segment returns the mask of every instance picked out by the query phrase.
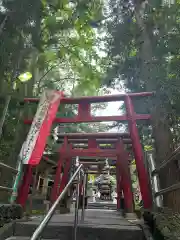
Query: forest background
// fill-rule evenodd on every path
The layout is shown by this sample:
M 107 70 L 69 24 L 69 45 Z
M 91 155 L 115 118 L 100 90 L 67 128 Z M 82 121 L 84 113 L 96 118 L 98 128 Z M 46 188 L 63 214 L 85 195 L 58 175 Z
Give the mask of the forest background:
M 150 147 L 156 151 L 156 161 L 159 165 L 179 144 L 179 131 L 180 117 L 179 96 L 180 91 L 179 70 L 180 55 L 179 51 L 180 37 L 180 0 L 151 0 L 147 1 L 139 0 L 134 1 L 128 0 L 91 1 L 81 0 L 73 1 L 63 0 L 34 0 L 30 2 L 26 0 L 2 0 L 0 4 L 0 129 L 0 161 L 15 167 L 19 152 L 28 130 L 22 123 L 22 115 L 31 116 L 35 113 L 36 109 L 34 105 L 23 106 L 18 102 L 25 97 L 38 97 L 44 89 L 50 88 L 63 91 L 70 96 L 82 96 L 110 94 L 114 91 L 139 92 L 146 91 L 155 92 L 153 98 L 134 101 L 136 113 L 145 113 L 150 112 L 152 116 L 151 124 L 147 122 L 138 123 L 139 132 L 144 150 Z M 97 123 L 90 125 L 85 124 L 61 126 L 61 130 L 65 132 L 78 132 L 107 131 L 114 127 L 120 131 L 127 130 L 127 124 L 117 123 L 110 124 L 101 124 Z M 161 177 L 162 185 L 177 178 L 177 171 L 174 167 L 171 173 L 164 172 Z M 73 116 L 76 112 L 76 108 L 64 107 L 57 116 Z M 46 151 L 54 152 L 57 148 L 55 140 L 49 139 Z M 105 104 L 93 106 L 94 114 L 106 108 Z M 124 106 L 119 104 L 119 113 L 125 111 Z M 9 184 L 9 181 L 4 180 L 3 173 L 1 174 L 3 184 Z M 33 76 L 27 80 L 28 75 Z

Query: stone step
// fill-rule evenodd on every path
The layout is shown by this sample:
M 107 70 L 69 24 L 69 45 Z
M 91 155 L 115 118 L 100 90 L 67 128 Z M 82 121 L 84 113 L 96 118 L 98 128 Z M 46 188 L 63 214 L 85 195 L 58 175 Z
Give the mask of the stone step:
M 4 240 L 30 240 L 30 237 L 20 236 L 13 236 L 11 237 L 10 237 Z M 48 240 L 58 240 L 56 239 L 45 239 Z M 44 239 L 40 238 L 42 239 L 40 240 L 46 240 Z
M 93 224 L 83 225 L 78 226 L 77 233 L 77 239 L 80 240 L 107 240 L 111 239 L 116 240 L 122 239 L 120 240 L 144 240 L 144 236 L 142 230 L 136 226 L 134 225 L 129 225 L 104 225 L 100 223 L 95 225 L 92 223 Z M 62 223 L 54 222 L 49 224 L 43 232 L 42 234 L 42 238 L 48 240 L 53 239 L 68 240 L 72 240 L 73 238 L 74 228 L 72 223 Z M 31 236 L 38 225 L 36 223 L 30 222 L 28 223 L 17 223 L 15 229 L 15 234 L 13 235 L 18 236 L 14 239 L 20 240 L 28 240 L 28 238 L 24 238 L 24 236 L 27 237 Z M 19 237 L 20 235 L 22 238 Z M 10 239 L 8 240 L 14 240 Z
M 83 223 L 81 221 L 81 211 L 79 211 L 79 222 L 77 230 L 77 240 L 109 240 L 111 239 L 116 240 L 144 240 L 144 235 L 142 229 L 138 226 L 130 222 L 126 219 L 122 217 L 118 211 L 101 209 L 87 209 L 85 212 L 85 219 Z M 41 236 L 43 240 L 54 240 L 58 239 L 63 240 L 72 240 L 74 236 L 74 225 L 73 227 L 74 219 L 74 212 L 66 214 L 55 214 L 51 219 L 48 225 L 44 230 Z M 17 221 L 13 226 L 13 232 L 0 240 L 8 239 L 8 237 L 13 235 L 17 238 L 11 238 L 8 240 L 29 240 L 35 230 L 39 225 L 43 218 L 43 216 L 38 216 L 28 221 Z
M 88 208 L 91 209 L 114 209 L 115 211 L 116 207 L 116 204 L 103 202 L 93 202 L 95 203 L 92 202 L 90 203 L 88 203 Z

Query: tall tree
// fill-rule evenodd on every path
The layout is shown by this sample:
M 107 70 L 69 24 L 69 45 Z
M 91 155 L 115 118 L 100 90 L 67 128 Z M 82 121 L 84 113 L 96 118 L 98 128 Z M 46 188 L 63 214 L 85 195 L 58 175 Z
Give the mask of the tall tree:
M 94 28 L 102 17 L 102 5 L 100 0 L 96 1 L 96 5 L 93 1 L 84 1 L 52 0 L 38 0 L 30 2 L 26 0 L 3 0 L 0 4 L 0 93 L 1 97 L 0 108 L 0 115 L 2 118 L 2 136 L 0 143 L 0 152 L 1 160 L 8 164 L 15 166 L 18 153 L 25 136 L 20 134 L 25 131 L 17 126 L 23 126 L 21 121 L 18 120 L 18 111 L 21 108 L 18 103 L 24 96 L 39 96 L 42 91 L 47 88 L 62 90 L 66 92 L 70 95 L 81 95 L 96 94 L 101 84 L 101 79 L 105 71 L 104 64 L 105 59 L 99 56 L 97 51 L 98 43 L 98 37 Z M 33 78 L 27 82 L 20 82 L 19 75 L 25 72 L 30 72 Z M 24 111 L 35 112 L 36 107 L 27 106 Z M 12 97 L 10 103 L 4 100 L 8 94 Z M 74 115 L 74 109 L 70 109 L 69 114 Z M 2 112 L 7 114 L 2 117 Z M 90 130 L 87 126 L 83 126 L 88 130 Z M 4 119 L 6 120 L 4 125 Z
M 145 105 L 141 102 L 135 105 L 136 111 L 145 111 L 148 105 L 152 115 L 153 136 L 155 140 L 156 154 L 157 165 L 163 162 L 170 154 L 174 146 L 174 142 L 177 140 L 174 134 L 174 128 L 177 132 L 177 121 L 174 119 L 179 119 L 179 109 L 177 106 L 179 102 L 178 96 L 180 89 L 178 78 L 179 72 L 178 73 L 179 50 L 179 14 L 180 6 L 178 1 L 173 4 L 160 1 L 139 1 L 111 0 L 109 3 L 110 20 L 108 22 L 108 32 L 111 37 L 109 42 L 111 47 L 110 52 L 112 63 L 108 73 L 106 83 L 113 85 L 116 78 L 116 86 L 118 78 L 121 83 L 121 78 L 128 91 L 156 91 L 155 96 Z M 174 174 L 165 172 L 161 176 L 163 188 L 178 178 L 175 173 L 176 167 L 173 162 L 171 167 Z

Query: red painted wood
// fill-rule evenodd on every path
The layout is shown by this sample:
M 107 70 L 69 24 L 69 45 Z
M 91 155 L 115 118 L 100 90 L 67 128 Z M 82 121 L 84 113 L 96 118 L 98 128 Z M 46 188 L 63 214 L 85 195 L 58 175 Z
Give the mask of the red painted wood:
M 120 173 L 120 164 L 119 159 L 120 161 L 119 157 L 116 162 L 116 176 L 117 190 L 117 209 L 120 209 L 121 207 L 120 201 L 122 193 L 122 185 Z
M 142 148 L 140 141 L 138 130 L 136 123 L 136 117 L 134 111 L 133 104 L 131 98 L 128 96 L 126 96 L 125 101 L 126 109 L 129 121 L 128 119 L 128 121 L 129 129 L 131 137 L 133 150 L 135 158 L 139 181 L 142 197 L 143 202 L 144 204 L 144 208 L 149 209 L 152 207 L 152 198 L 151 196 L 149 183 L 148 179 L 148 175 L 144 165 L 143 153 Z
M 80 117 L 82 116 L 77 116 L 73 118 L 56 118 L 54 119 L 54 123 L 80 123 L 97 122 L 120 121 L 127 121 L 128 119 L 128 118 L 125 114 L 123 117 L 123 115 L 121 116 L 88 116 Z M 148 120 L 152 117 L 148 114 L 136 114 L 136 119 L 139 120 Z M 25 119 L 24 122 L 24 124 L 31 124 L 33 120 L 31 119 Z
M 105 138 L 103 139 L 96 139 L 96 142 L 99 144 L 113 144 L 117 142 L 118 141 L 120 140 L 116 138 L 113 139 Z M 73 139 L 69 138 L 68 141 L 70 143 L 75 144 L 79 144 L 83 143 L 86 144 L 88 143 L 88 139 Z M 131 144 L 132 140 L 131 142 L 131 139 L 122 139 L 124 144 Z M 58 143 L 63 143 L 64 139 L 63 141 L 63 138 L 62 138 L 58 140 Z
M 113 139 L 114 138 L 121 138 L 119 137 L 125 138 L 129 138 L 130 134 L 128 133 L 116 133 L 104 132 L 101 132 L 97 133 L 67 133 L 59 134 L 59 136 L 63 138 L 66 137 L 69 139 L 84 139 L 88 138 L 88 139 L 92 138 L 96 138 L 100 139 L 109 138 Z
M 143 153 L 141 147 L 138 131 L 136 124 L 136 120 L 148 120 L 152 117 L 148 114 L 135 114 L 132 102 L 132 98 L 137 97 L 145 97 L 154 95 L 152 92 L 143 92 L 141 93 L 137 93 L 123 94 L 102 96 L 92 97 L 70 98 L 64 97 L 60 103 L 67 104 L 79 104 L 78 111 L 78 115 L 73 118 L 56 118 L 53 122 L 60 123 L 73 123 L 90 122 L 113 121 L 128 121 L 130 134 L 137 168 L 141 191 L 142 196 L 144 204 L 144 208 L 150 208 L 152 205 L 152 201 L 149 186 L 148 176 L 145 167 L 144 168 Z M 120 116 L 91 116 L 90 111 L 90 104 L 93 103 L 104 102 L 121 101 L 121 100 L 125 101 L 126 109 L 126 115 Z M 64 154 L 68 159 L 67 163 L 69 163 L 70 156 L 90 156 L 95 157 L 99 156 L 108 157 L 116 157 L 118 153 L 116 150 L 105 149 L 105 150 L 94 148 L 95 146 L 89 144 L 90 149 L 82 149 L 84 150 L 75 149 L 68 151 L 65 150 L 60 153 Z M 121 154 L 121 158 L 123 157 L 124 160 L 121 159 L 120 175 L 122 176 L 122 184 L 125 198 L 126 207 L 130 208 L 132 201 L 131 196 L 130 198 L 131 193 L 129 179 L 127 170 L 128 158 L 126 157 L 126 153 L 122 151 Z M 40 99 L 29 99 L 27 98 L 23 100 L 26 102 L 38 102 Z M 32 120 L 27 118 L 24 122 L 26 124 L 31 124 Z M 82 133 L 80 137 L 75 137 L 75 139 L 82 138 Z M 64 174 L 64 179 L 64 183 L 66 179 L 66 174 Z M 68 164 L 65 169 L 67 172 Z M 72 135 L 68 136 L 72 139 Z M 118 156 L 120 159 L 120 152 Z M 101 137 L 105 139 L 105 136 Z M 110 138 L 107 135 L 106 138 Z M 119 139 L 119 136 L 115 138 Z
M 67 154 L 72 157 L 76 157 L 77 156 L 81 157 L 85 156 L 94 157 L 92 156 L 97 157 L 95 156 L 102 157 L 116 157 L 117 153 L 117 150 L 115 149 L 101 149 L 94 148 L 90 149 L 73 149 L 68 151 L 68 153 L 63 149 L 61 150 L 61 154 L 65 155 Z
M 62 178 L 61 180 L 62 167 L 65 162 L 65 155 L 64 157 L 61 153 L 60 156 L 56 170 L 55 178 L 54 179 L 54 183 L 51 193 L 51 203 L 54 203 L 58 197 L 60 185 Z M 64 142 L 62 146 L 60 147 L 59 152 L 60 153 L 63 148 L 66 152 L 67 151 L 68 145 L 67 137 L 64 137 Z
M 143 97 L 152 96 L 153 94 L 153 92 L 141 92 L 139 93 L 120 94 L 112 95 L 97 96 L 73 98 L 67 98 L 65 96 L 62 100 L 62 103 L 67 104 L 78 104 L 82 102 L 93 103 L 105 102 L 118 101 L 125 100 L 123 99 L 127 96 L 134 97 Z M 24 98 L 24 102 L 37 102 L 40 100 L 37 98 Z
M 121 137 L 124 138 L 129 138 L 130 136 L 130 134 L 128 133 L 116 133 L 104 132 L 101 132 L 97 133 L 63 133 L 59 134 L 59 137 L 63 137 L 62 138 L 66 137 L 69 139 L 67 140 L 72 139 L 88 139 L 92 138 L 90 139 L 98 138 L 100 141 L 100 139 L 105 140 L 105 138 L 109 138 L 111 139 L 116 138 L 116 139 Z
M 56 172 L 54 179 L 54 182 L 53 187 L 51 193 L 51 203 L 53 204 L 56 200 L 58 196 L 58 192 L 59 186 L 61 180 L 62 166 L 65 160 L 63 157 L 64 156 L 60 156 L 57 167 Z
M 80 103 L 79 102 L 78 109 L 78 113 L 77 118 L 79 119 L 83 119 L 85 120 L 91 118 L 91 107 L 90 103 L 84 102 Z
M 32 181 L 32 169 L 33 169 L 32 165 L 25 165 L 25 168 L 23 178 L 20 186 L 18 191 L 17 202 L 19 204 L 23 206 L 24 207 L 26 202 L 28 198 L 29 191 L 30 185 Z
M 58 189 L 58 191 L 60 195 L 66 185 L 68 181 L 68 174 L 71 167 L 72 159 L 71 157 L 65 159 L 65 164 L 64 171 L 60 185 L 59 191 Z
M 91 148 L 98 148 L 98 146 L 96 140 L 97 139 L 88 139 L 88 146 L 89 150 Z
M 120 142 L 117 145 L 117 149 L 119 149 L 119 153 L 117 157 L 117 165 L 119 169 L 119 174 L 121 177 L 119 181 L 120 181 L 121 185 L 119 185 L 119 189 L 121 186 L 123 190 L 125 205 L 127 213 L 128 212 L 133 212 L 134 202 L 132 190 L 132 186 L 130 172 L 128 161 L 128 154 L 125 150 L 122 141 L 118 141 Z

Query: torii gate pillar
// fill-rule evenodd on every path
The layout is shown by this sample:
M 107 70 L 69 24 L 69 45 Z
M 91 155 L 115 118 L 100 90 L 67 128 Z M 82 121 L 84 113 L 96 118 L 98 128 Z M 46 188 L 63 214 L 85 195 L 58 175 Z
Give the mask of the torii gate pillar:
M 128 119 L 128 122 L 130 134 L 131 137 L 133 150 L 135 158 L 136 165 L 138 176 L 141 193 L 144 207 L 146 209 L 150 209 L 152 206 L 152 197 L 150 191 L 148 176 L 147 172 L 145 168 L 143 154 L 142 148 L 139 137 L 138 130 L 136 123 L 136 114 L 134 110 L 133 104 L 131 98 L 127 95 L 125 98 L 125 102 Z

